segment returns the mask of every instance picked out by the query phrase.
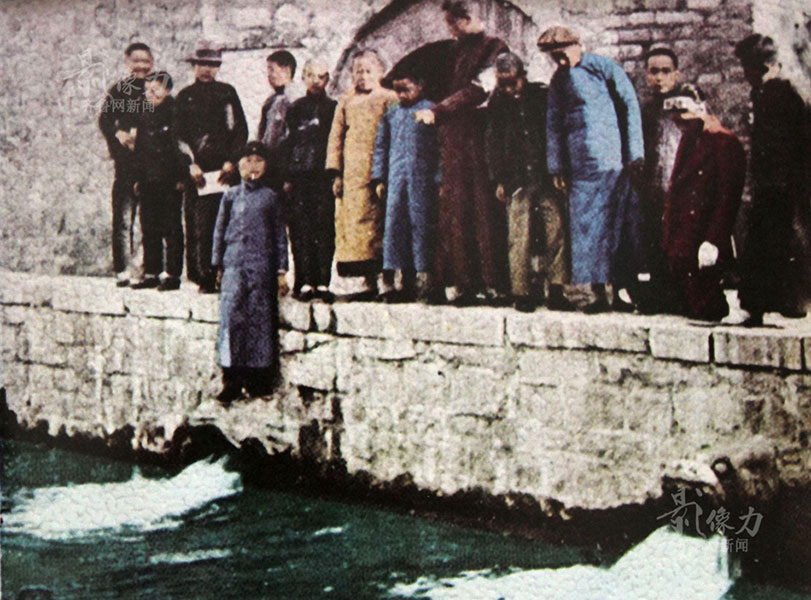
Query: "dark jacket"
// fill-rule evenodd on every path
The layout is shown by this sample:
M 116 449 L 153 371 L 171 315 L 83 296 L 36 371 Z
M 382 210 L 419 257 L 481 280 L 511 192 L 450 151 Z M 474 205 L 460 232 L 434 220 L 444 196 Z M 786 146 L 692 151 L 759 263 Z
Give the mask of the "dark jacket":
M 127 131 L 136 126 L 137 121 L 144 108 L 144 80 L 129 76 L 113 85 L 108 91 L 102 104 L 98 122 L 99 127 L 107 143 L 110 154 L 116 164 L 116 169 L 132 166 L 133 162 L 133 156 L 131 151 L 123 147 L 115 136 L 119 130 Z
M 485 136 L 485 147 L 489 174 L 493 184 L 503 184 L 508 195 L 520 187 L 528 187 L 547 182 L 549 178 L 546 166 L 546 111 L 547 87 L 539 83 L 526 83 L 519 99 L 496 90 L 489 101 L 487 111 L 487 126 Z
M 174 126 L 174 115 L 175 111 L 174 100 L 170 95 L 160 105 L 155 107 L 153 112 L 148 111 L 141 114 L 137 124 L 137 134 L 134 152 L 138 181 L 155 182 L 176 182 L 181 181 L 186 177 L 189 159 L 186 155 L 179 151 Z
M 220 170 L 225 161 L 237 162 L 240 151 L 247 141 L 248 131 L 243 109 L 235 89 L 231 85 L 216 81 L 205 83 L 196 80 L 193 84 L 181 90 L 176 99 L 176 134 L 181 146 L 186 145 L 186 153 L 191 153 L 194 162 L 207 172 Z
M 309 94 L 293 102 L 287 113 L 287 121 L 288 135 L 285 154 L 288 158 L 287 171 L 289 175 L 295 175 L 311 172 L 324 171 L 326 162 L 327 144 L 337 102 L 325 94 L 313 95 Z
M 719 248 L 718 265 L 732 258 L 731 235 L 740 204 L 746 172 L 746 158 L 742 145 L 731 132 L 714 133 L 703 130 L 703 122 L 697 121 L 683 134 L 665 203 L 663 219 L 662 248 L 671 259 L 695 259 L 697 264 L 697 253 L 702 242 L 707 241 Z

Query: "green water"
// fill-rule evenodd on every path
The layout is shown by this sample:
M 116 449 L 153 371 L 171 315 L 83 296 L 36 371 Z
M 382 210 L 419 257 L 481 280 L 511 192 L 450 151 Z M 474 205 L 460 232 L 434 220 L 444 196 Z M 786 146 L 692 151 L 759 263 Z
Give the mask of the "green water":
M 577 565 L 585 561 L 578 550 L 473 530 L 359 506 L 243 487 L 236 476 L 216 467 L 206 467 L 207 485 L 183 487 L 189 507 L 182 515 L 160 515 L 160 509 L 178 489 L 170 488 L 170 474 L 156 468 L 143 468 L 134 478 L 132 465 L 18 442 L 3 443 L 3 490 L 2 575 L 3 598 L 14 599 L 24 586 L 45 586 L 59 599 L 134 598 L 178 599 L 251 598 L 309 599 L 314 598 L 394 598 L 396 585 L 454 577 L 468 571 L 484 571 L 482 578 L 497 579 L 500 574 Z M 723 598 L 734 599 L 795 600 L 805 596 L 739 582 Z M 100 515 L 111 510 L 119 514 L 100 529 L 88 528 Z M 198 501 L 195 496 L 217 495 L 230 488 L 225 497 Z M 408 597 L 429 597 L 415 592 Z

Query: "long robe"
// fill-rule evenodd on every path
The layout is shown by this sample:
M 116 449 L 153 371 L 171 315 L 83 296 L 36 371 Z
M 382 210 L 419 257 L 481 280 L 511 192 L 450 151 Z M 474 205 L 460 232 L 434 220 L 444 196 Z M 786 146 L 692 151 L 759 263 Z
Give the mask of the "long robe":
M 387 183 L 386 209 L 383 254 L 383 269 L 428 271 L 432 256 L 432 247 L 436 226 L 435 208 L 438 194 L 439 156 L 438 142 L 435 128 L 415 121 L 415 111 L 432 108 L 433 103 L 425 98 L 409 107 L 396 106 L 389 110 L 380 121 L 375 142 L 372 178 Z
M 643 139 L 639 105 L 633 86 L 621 67 L 608 58 L 585 53 L 574 68 L 559 68 L 551 80 L 547 111 L 547 165 L 551 174 L 565 176 L 570 182 L 569 204 L 571 237 L 572 283 L 606 283 L 612 281 L 612 267 L 622 232 L 631 230 L 630 237 L 637 238 L 639 225 L 638 201 L 623 170 L 624 166 L 643 157 Z M 630 239 L 638 247 L 639 239 Z
M 223 269 L 219 309 L 218 353 L 220 367 L 266 368 L 275 365 L 277 338 L 277 276 L 279 271 L 288 269 L 287 242 L 280 206 L 275 193 L 257 182 L 243 182 L 223 194 L 214 232 L 212 265 Z
M 506 275 L 506 236 L 504 208 L 495 198 L 488 176 L 484 152 L 484 114 L 476 108 L 487 99 L 487 92 L 475 82 L 483 72 L 492 67 L 498 54 L 510 50 L 504 41 L 478 33 L 457 39 L 450 48 L 441 100 L 433 109 L 439 129 L 441 151 L 442 191 L 439 206 L 439 223 L 435 267 L 437 278 L 441 285 L 456 286 L 466 291 L 473 291 L 482 284 L 488 288 L 503 289 Z
M 733 258 L 731 236 L 741 200 L 746 170 L 746 158 L 742 145 L 730 131 L 714 133 L 703 131 L 703 122 L 699 121 L 690 126 L 682 136 L 664 207 L 662 233 L 662 248 L 666 255 L 678 289 L 672 291 L 681 298 L 682 310 L 692 318 L 716 320 L 724 316 L 727 308 L 720 284 L 725 269 Z M 704 241 L 714 244 L 720 252 L 715 266 L 702 269 L 698 269 L 698 249 Z
M 811 184 L 811 139 L 807 107 L 790 82 L 782 79 L 771 79 L 752 92 L 753 111 L 751 168 L 753 184 L 752 208 L 741 268 L 742 280 L 740 294 L 743 307 L 755 313 L 777 310 L 797 310 L 811 298 Z
M 374 197 L 370 186 L 374 145 L 378 123 L 385 112 L 398 98 L 392 90 L 379 88 L 369 93 L 359 93 L 352 89 L 341 95 L 336 108 L 328 143 L 326 169 L 335 172 L 343 178 L 343 196 L 336 199 L 335 214 L 335 260 L 340 263 L 347 263 L 380 260 L 382 252 L 382 244 L 385 209 Z

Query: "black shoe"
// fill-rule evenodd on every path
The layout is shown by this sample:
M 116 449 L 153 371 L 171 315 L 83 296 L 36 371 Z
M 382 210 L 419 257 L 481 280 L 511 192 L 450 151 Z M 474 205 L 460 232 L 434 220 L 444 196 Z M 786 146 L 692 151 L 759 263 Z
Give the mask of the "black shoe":
M 517 311 L 522 312 L 529 313 L 533 312 L 536 308 L 536 303 L 532 299 L 525 297 L 520 297 L 515 299 L 514 303 L 514 307 Z
M 198 294 L 213 294 L 217 293 L 216 285 L 212 282 L 205 282 L 207 283 L 200 284 L 198 288 Z
M 366 291 L 342 295 L 336 297 L 335 302 L 341 303 L 348 302 L 369 302 L 374 301 L 377 297 L 377 290 L 368 290 Z
M 806 318 L 807 312 L 796 308 L 785 308 L 779 311 L 781 315 L 785 318 L 792 319 L 801 319 Z
M 260 397 L 266 397 L 272 395 L 273 387 L 271 383 L 262 382 L 258 384 L 252 384 L 246 387 L 246 392 L 248 396 L 253 398 Z
M 467 293 L 463 293 L 457 297 L 453 300 L 448 302 L 448 304 L 458 307 L 464 307 L 475 306 L 479 304 L 477 297 L 475 295 Z
M 160 280 L 156 277 L 147 277 L 140 281 L 132 283 L 130 287 L 133 289 L 145 289 L 156 288 L 160 286 Z
M 335 295 L 327 290 L 320 290 L 316 289 L 315 294 L 315 298 L 322 301 L 326 303 L 333 303 L 335 300 Z
M 158 291 L 170 291 L 179 290 L 181 283 L 179 278 L 170 277 L 163 280 L 158 287 Z
M 763 327 L 763 313 L 752 313 L 749 317 L 742 322 L 737 325 L 744 327 Z
M 564 297 L 563 293 L 550 293 L 546 305 L 549 310 L 570 312 L 576 310 L 576 307 Z
M 309 302 L 314 299 L 315 295 L 315 291 L 311 289 L 301 292 L 300 290 L 293 293 L 293 298 L 299 301 L 304 302 Z
M 225 383 L 222 390 L 216 397 L 219 402 L 226 405 L 239 398 L 242 396 L 242 389 L 240 385 L 233 383 Z
M 618 297 L 615 297 L 611 306 L 611 310 L 615 312 L 632 313 L 635 311 L 635 307 L 632 303 L 628 303 L 624 301 Z
M 584 306 L 579 310 L 585 314 L 596 314 L 610 311 L 611 307 L 608 302 L 605 298 L 598 298 L 597 300 L 588 304 Z
M 126 279 L 117 279 L 116 282 L 116 287 L 122 288 L 129 287 L 130 283 L 130 281 L 127 277 Z

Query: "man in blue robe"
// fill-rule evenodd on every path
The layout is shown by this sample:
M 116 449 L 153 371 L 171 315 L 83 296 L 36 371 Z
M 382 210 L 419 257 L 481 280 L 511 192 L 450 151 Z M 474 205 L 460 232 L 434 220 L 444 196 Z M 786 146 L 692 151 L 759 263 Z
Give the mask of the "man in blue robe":
M 626 279 L 643 261 L 639 237 L 639 210 L 637 198 L 630 181 L 638 179 L 644 164 L 643 138 L 639 105 L 634 88 L 622 68 L 610 59 L 584 52 L 577 36 L 565 27 L 553 27 L 539 36 L 538 47 L 543 52 L 548 52 L 558 68 L 551 81 L 547 109 L 547 166 L 557 188 L 568 192 L 571 235 L 572 284 L 591 284 L 597 298 L 582 309 L 589 313 L 609 309 L 606 284 L 614 282 L 615 289 L 632 282 Z M 631 248 L 626 257 L 636 265 L 618 264 L 617 257 L 621 246 Z

